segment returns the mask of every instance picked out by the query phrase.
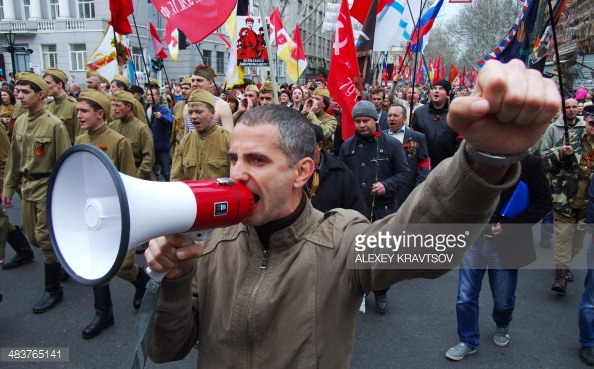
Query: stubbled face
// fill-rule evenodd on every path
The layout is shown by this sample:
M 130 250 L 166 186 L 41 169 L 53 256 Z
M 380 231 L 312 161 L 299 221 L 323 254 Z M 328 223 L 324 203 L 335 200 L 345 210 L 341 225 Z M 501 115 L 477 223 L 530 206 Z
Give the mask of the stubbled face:
M 86 82 L 87 88 L 99 90 L 100 88 L 100 81 L 97 81 L 94 77 L 90 77 L 86 79 Z
M 239 123 L 233 130 L 230 144 L 229 157 L 231 166 L 230 175 L 232 179 L 248 187 L 254 195 L 255 206 L 251 214 L 241 222 L 249 226 L 256 226 L 263 225 L 275 220 L 288 216 L 292 211 L 289 200 L 295 185 L 296 168 L 287 166 L 287 159 L 285 155 L 276 143 L 279 132 L 278 127 L 269 124 L 265 124 L 249 127 Z
M 95 111 L 89 103 L 85 101 L 78 101 L 76 106 L 77 112 L 77 119 L 80 125 L 80 128 L 84 130 L 94 130 L 103 124 L 105 112 L 102 110 Z
M 190 96 L 194 89 L 191 85 L 182 85 L 181 88 L 182 99 L 187 100 Z

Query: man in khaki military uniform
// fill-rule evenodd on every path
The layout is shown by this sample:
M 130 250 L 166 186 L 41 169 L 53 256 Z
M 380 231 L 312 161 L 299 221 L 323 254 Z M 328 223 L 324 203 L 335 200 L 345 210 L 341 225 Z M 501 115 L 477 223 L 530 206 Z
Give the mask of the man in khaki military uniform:
M 195 67 L 192 76 L 192 85 L 194 89 L 201 89 L 210 93 L 213 82 L 216 75 L 213 69 L 209 65 L 200 64 Z M 234 127 L 232 113 L 228 103 L 218 97 L 214 97 L 215 103 L 215 112 L 214 119 L 216 124 L 221 126 L 231 132 Z
M 230 132 L 216 125 L 213 119 L 215 112 L 213 94 L 197 88 L 191 95 L 187 103 L 188 114 L 195 128 L 193 132 L 183 137 L 175 152 L 171 177 L 171 181 L 212 179 L 229 176 L 230 171 L 228 155 L 230 140 Z
M 138 102 L 130 92 L 120 91 L 116 91 L 112 97 L 112 111 L 116 120 L 108 124 L 110 128 L 127 138 L 131 144 L 133 152 L 135 164 L 137 169 L 136 177 L 140 179 L 151 180 L 156 180 L 152 169 L 154 162 L 154 150 L 152 133 L 148 125 L 139 120 L 133 113 L 134 101 Z
M 264 81 L 264 82 L 259 90 L 259 106 L 262 106 L 271 105 L 275 104 L 274 95 L 274 87 L 272 83 L 272 81 L 266 80 L 268 81 Z
M 337 127 L 337 120 L 326 112 L 330 106 L 330 97 L 329 90 L 323 87 L 319 87 L 314 90 L 311 99 L 306 100 L 302 113 L 310 122 L 319 126 L 322 128 L 324 134 L 325 144 L 325 150 L 332 151 L 333 141 L 332 137 Z
M 80 126 L 76 119 L 76 98 L 69 96 L 64 88 L 68 80 L 68 78 L 63 71 L 53 68 L 48 68 L 44 73 L 43 78 L 49 87 L 48 95 L 53 97 L 53 100 L 46 105 L 46 109 L 60 119 L 64 124 L 66 128 L 72 145 L 74 142 L 76 137 L 81 134 Z
M 114 75 L 114 76 L 110 86 L 110 90 L 113 97 L 116 92 L 120 91 L 124 91 L 128 92 L 131 84 L 129 79 L 119 74 Z M 148 125 L 148 120 L 145 113 L 142 103 L 135 99 L 134 98 L 133 105 L 133 112 L 134 116 L 143 122 Z M 117 119 L 112 110 L 111 115 L 111 122 Z
M 260 106 L 259 97 L 259 88 L 255 85 L 248 85 L 245 90 L 243 97 L 239 102 L 237 111 L 233 115 L 233 119 L 234 123 L 247 111 L 259 106 Z
M 77 117 L 80 122 L 81 128 L 87 132 L 77 138 L 76 144 L 89 144 L 97 147 L 106 153 L 120 172 L 130 176 L 136 176 L 136 168 L 131 146 L 124 136 L 107 127 L 105 118 L 110 110 L 110 99 L 101 92 L 87 88 L 81 92 L 77 105 Z M 82 332 L 82 338 L 89 339 L 95 337 L 104 329 L 114 324 L 113 312 L 109 284 L 93 287 L 94 303 L 96 314 L 92 321 Z M 132 283 L 136 289 L 133 304 L 135 308 L 139 308 L 143 298 L 148 277 L 142 268 L 138 267 L 134 260 L 134 251 L 130 250 L 127 254 L 117 276 Z
M 47 83 L 39 76 L 28 72 L 16 84 L 17 96 L 24 108 L 30 112 L 19 117 L 15 123 L 9 157 L 6 168 L 5 179 L 2 197 L 2 205 L 8 208 L 13 207 L 12 197 L 20 184 L 22 192 L 22 207 L 21 212 L 23 228 L 31 244 L 40 248 L 43 254 L 45 271 L 45 292 L 41 299 L 33 306 L 33 313 L 42 313 L 51 309 L 63 299 L 63 293 L 60 280 L 61 274 L 61 267 L 55 254 L 49 236 L 46 221 L 46 202 L 47 184 L 54 165 L 62 153 L 70 147 L 70 140 L 64 124 L 44 108 L 43 101 L 49 90 Z
M 2 206 L 0 206 L 0 264 L 2 264 L 2 269 L 11 269 L 30 262 L 34 260 L 34 255 L 28 242 L 20 227 L 13 225 Z M 10 142 L 7 133 L 4 129 L 0 129 L 0 192 L 3 187 L 4 170 L 10 147 Z M 5 261 L 5 246 L 7 241 L 15 251 L 16 255 L 8 262 Z
M 192 86 L 192 82 L 191 78 L 187 77 L 182 80 L 180 84 L 183 101 L 178 102 L 174 105 L 173 112 L 173 127 L 171 136 L 171 140 L 172 152 L 174 153 L 177 146 L 183 137 L 186 129 L 189 118 L 187 115 L 186 103 L 191 94 L 194 90 Z

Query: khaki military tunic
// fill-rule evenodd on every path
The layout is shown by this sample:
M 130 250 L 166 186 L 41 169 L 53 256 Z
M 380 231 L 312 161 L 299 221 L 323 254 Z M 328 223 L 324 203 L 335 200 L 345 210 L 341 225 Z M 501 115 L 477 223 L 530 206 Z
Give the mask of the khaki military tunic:
M 185 132 L 186 118 L 184 114 L 184 108 L 187 102 L 183 101 L 175 104 L 173 110 L 173 125 L 171 137 L 171 144 L 173 152 L 175 152 L 175 149 L 183 137 Z
M 133 116 L 130 117 L 122 120 L 116 120 L 108 124 L 108 127 L 125 137 L 131 145 L 134 157 L 135 165 L 137 169 L 136 176 L 137 178 L 149 180 L 156 180 L 152 169 L 154 162 L 154 150 L 152 133 L 148 125 Z
M 101 126 L 93 131 L 89 131 L 77 137 L 75 144 L 90 144 L 102 150 L 111 160 L 119 172 L 136 178 L 137 170 L 135 164 L 131 145 L 125 137 L 111 129 L 105 123 Z M 123 263 L 117 274 L 119 277 L 128 281 L 135 281 L 138 275 L 138 267 L 134 260 L 134 248 L 127 253 Z
M 75 144 L 90 144 L 102 150 L 111 160 L 119 172 L 134 177 L 137 175 L 137 169 L 134 161 L 134 157 L 131 146 L 124 136 L 109 128 L 108 128 L 107 124 L 103 124 L 102 126 L 93 131 L 89 131 L 77 137 Z
M 9 156 L 7 162 L 3 192 L 3 196 L 12 198 L 20 182 L 22 193 L 22 204 L 21 213 L 23 230 L 32 245 L 40 247 L 43 254 L 45 263 L 57 263 L 58 259 L 55 255 L 49 238 L 46 221 L 46 196 L 49 177 L 57 160 L 70 146 L 70 140 L 64 124 L 57 118 L 46 110 L 41 108 L 37 113 L 21 115 L 15 123 Z
M 19 117 L 27 112 L 27 109 L 23 107 L 20 101 L 17 101 L 13 108 L 11 115 L 10 124 L 9 122 L 8 134 L 9 140 L 12 136 L 12 133 L 15 121 Z
M 55 98 L 46 105 L 46 109 L 60 119 L 65 126 L 72 145 L 75 141 L 76 137 L 82 133 L 78 121 L 76 117 L 77 113 L 76 106 L 77 100 L 69 95 L 65 94 Z
M 196 130 L 183 137 L 176 149 L 173 161 L 173 165 L 171 173 L 171 181 L 194 180 L 214 179 L 224 177 L 229 177 L 230 171 L 228 152 L 230 145 L 230 133 L 221 127 L 214 125 L 204 131 L 200 132 Z

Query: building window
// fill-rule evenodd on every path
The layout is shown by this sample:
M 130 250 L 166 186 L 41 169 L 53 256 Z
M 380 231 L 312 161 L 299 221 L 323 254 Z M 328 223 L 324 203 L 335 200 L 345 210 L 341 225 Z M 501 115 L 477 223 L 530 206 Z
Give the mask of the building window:
M 94 0 L 78 0 L 78 8 L 79 18 L 83 18 L 87 19 L 91 18 L 95 18 L 95 13 Z
M 0 19 L 4 19 L 5 18 L 4 15 L 4 9 L 3 0 L 0 0 Z
M 30 0 L 23 0 L 23 9 L 24 19 L 27 20 L 29 19 L 30 15 Z
M 142 49 L 138 47 L 132 47 L 132 58 L 134 65 L 135 70 L 138 72 L 145 72 L 145 66 L 143 62 L 142 53 Z
M 42 69 L 44 70 L 48 68 L 56 68 L 58 67 L 57 62 L 57 48 L 55 44 L 51 44 L 53 45 L 42 45 L 42 62 L 43 64 Z
M 204 50 L 203 53 L 203 63 L 206 65 L 211 66 L 212 62 L 212 54 L 211 50 Z
M 225 53 L 223 52 L 217 52 L 216 55 L 217 55 L 216 62 L 216 70 L 217 74 L 223 74 L 225 73 L 224 68 L 224 63 Z
M 86 49 L 86 44 L 70 44 L 71 52 L 71 71 L 85 71 Z
M 60 15 L 59 10 L 59 0 L 49 0 L 49 11 L 50 19 L 57 19 L 59 16 Z

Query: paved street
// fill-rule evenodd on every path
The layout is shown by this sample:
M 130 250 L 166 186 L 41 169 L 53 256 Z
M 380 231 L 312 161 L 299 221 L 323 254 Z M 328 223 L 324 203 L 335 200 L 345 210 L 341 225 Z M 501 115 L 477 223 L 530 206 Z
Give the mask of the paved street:
M 577 312 L 586 270 L 574 269 L 576 281 L 569 285 L 569 293 L 565 296 L 559 296 L 550 291 L 554 271 L 541 269 L 521 270 L 514 319 L 510 327 L 511 341 L 507 348 L 496 347 L 491 341 L 494 325 L 490 318 L 491 300 L 488 285 L 484 284 L 480 303 L 482 344 L 475 353 L 458 362 L 449 361 L 444 357 L 445 350 L 457 343 L 455 306 L 458 272 L 453 271 L 436 280 L 408 280 L 394 286 L 389 290 L 390 305 L 388 313 L 382 316 L 374 312 L 372 295 L 367 302 L 368 312 L 360 315 L 351 369 L 376 368 L 575 368 L 586 367 L 579 359 Z M 40 251 L 35 250 L 37 259 L 34 263 L 9 271 L 0 270 L 0 290 L 4 295 L 4 301 L 0 305 L 0 347 L 69 347 L 69 362 L 55 363 L 14 363 L 0 362 L 0 368 L 61 368 L 84 369 L 129 368 L 133 358 L 134 334 L 136 311 L 132 306 L 133 286 L 117 278 L 111 284 L 116 324 L 92 340 L 82 340 L 81 331 L 91 320 L 94 314 L 91 289 L 70 281 L 64 283 L 64 301 L 51 311 L 40 315 L 33 314 L 30 309 L 43 293 L 43 264 Z M 149 362 L 146 368 L 194 368 L 198 353 L 194 350 L 184 361 L 159 365 Z M 551 267 L 552 249 L 538 249 L 540 266 Z M 12 220 L 19 224 L 19 208 L 8 210 Z M 7 245 L 7 258 L 12 257 L 14 251 Z M 282 343 L 276 343 L 271 349 L 282 350 Z M 138 262 L 142 263 L 144 258 L 138 257 Z M 583 260 L 585 250 L 579 257 Z

